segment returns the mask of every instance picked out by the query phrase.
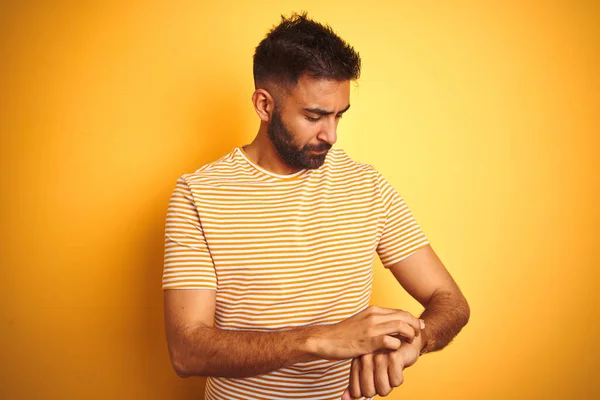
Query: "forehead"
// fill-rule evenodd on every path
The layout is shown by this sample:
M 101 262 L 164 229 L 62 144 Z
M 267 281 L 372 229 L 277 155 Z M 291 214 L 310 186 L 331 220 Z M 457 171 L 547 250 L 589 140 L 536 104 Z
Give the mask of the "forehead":
M 319 78 L 321 79 L 313 78 L 304 75 L 299 78 L 297 85 L 289 91 L 290 99 L 296 106 L 303 107 L 319 107 L 331 110 L 343 109 L 348 105 L 350 94 L 350 81 L 341 81 Z

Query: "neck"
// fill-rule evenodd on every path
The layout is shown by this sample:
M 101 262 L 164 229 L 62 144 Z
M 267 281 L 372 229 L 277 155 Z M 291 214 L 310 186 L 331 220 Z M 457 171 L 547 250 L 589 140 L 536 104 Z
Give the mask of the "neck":
M 268 171 L 278 174 L 287 175 L 295 173 L 301 170 L 300 168 L 292 167 L 283 160 L 270 140 L 266 131 L 266 127 L 262 124 L 256 137 L 250 144 L 243 147 L 243 149 L 247 155 L 252 161 Z

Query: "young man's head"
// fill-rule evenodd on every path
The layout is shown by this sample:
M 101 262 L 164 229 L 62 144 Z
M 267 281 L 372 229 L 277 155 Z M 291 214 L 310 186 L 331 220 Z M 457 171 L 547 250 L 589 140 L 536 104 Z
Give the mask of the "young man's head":
M 262 121 L 267 124 L 268 136 L 282 158 L 286 163 L 294 167 L 311 169 L 320 167 L 325 159 L 327 152 L 336 141 L 337 124 L 342 114 L 349 108 L 350 90 L 350 82 L 359 78 L 361 62 L 359 54 L 349 45 L 334 33 L 329 25 L 323 25 L 307 18 L 306 13 L 300 14 L 295 13 L 288 19 L 282 16 L 282 22 L 272 29 L 256 48 L 253 69 L 256 90 L 252 98 L 257 112 Z

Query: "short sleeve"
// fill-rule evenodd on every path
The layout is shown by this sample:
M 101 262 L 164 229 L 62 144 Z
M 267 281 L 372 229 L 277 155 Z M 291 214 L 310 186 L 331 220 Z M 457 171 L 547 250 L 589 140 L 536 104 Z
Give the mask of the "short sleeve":
M 429 244 L 429 240 L 415 219 L 411 211 L 403 198 L 380 172 L 376 172 L 377 180 L 377 185 L 381 198 L 385 216 L 384 228 L 379 242 L 377 248 L 377 252 L 382 263 L 385 268 L 389 268 L 415 252 L 419 249 Z
M 182 175 L 177 181 L 169 201 L 166 218 L 165 231 L 164 263 L 162 281 L 162 289 L 217 289 L 216 275 L 211 255 L 202 229 L 200 220 L 190 187 Z

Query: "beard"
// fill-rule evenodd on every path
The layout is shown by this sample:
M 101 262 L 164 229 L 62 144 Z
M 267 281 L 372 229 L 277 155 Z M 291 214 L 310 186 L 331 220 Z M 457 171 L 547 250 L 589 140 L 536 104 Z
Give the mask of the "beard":
M 279 109 L 275 107 L 273 113 L 272 118 L 267 128 L 268 136 L 281 157 L 286 163 L 295 168 L 310 169 L 314 169 L 318 168 L 323 164 L 328 153 L 318 154 L 311 153 L 310 150 L 320 151 L 329 150 L 332 146 L 326 143 L 318 147 L 314 147 L 307 144 L 300 148 L 295 145 L 294 140 L 294 136 L 286 127 L 282 120 Z

